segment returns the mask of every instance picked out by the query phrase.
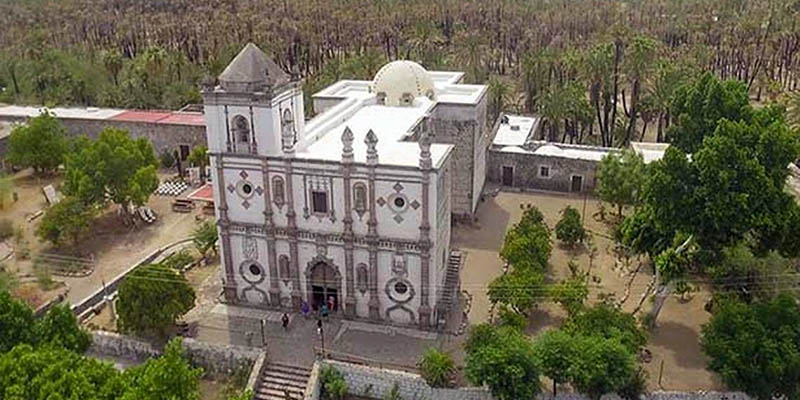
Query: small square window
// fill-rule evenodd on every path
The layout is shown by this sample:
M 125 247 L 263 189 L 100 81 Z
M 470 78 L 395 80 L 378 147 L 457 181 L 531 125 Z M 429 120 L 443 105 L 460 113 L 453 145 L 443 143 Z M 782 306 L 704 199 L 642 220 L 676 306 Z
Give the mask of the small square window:
M 539 176 L 542 178 L 548 178 L 550 175 L 550 167 L 548 166 L 540 166 L 539 172 Z
M 315 213 L 321 213 L 325 214 L 328 213 L 328 208 L 327 193 L 322 191 L 312 191 L 312 211 Z

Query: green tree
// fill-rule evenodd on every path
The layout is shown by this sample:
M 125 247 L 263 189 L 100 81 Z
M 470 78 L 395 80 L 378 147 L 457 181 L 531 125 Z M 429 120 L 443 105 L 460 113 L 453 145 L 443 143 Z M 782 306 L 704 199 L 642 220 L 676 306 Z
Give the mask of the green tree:
M 528 322 L 528 318 L 526 316 L 514 311 L 514 310 L 505 305 L 501 305 L 498 309 L 498 314 L 497 312 L 498 320 L 498 326 L 509 327 L 513 328 L 521 332 L 523 332 L 527 326 Z
M 720 374 L 727 387 L 733 390 L 741 390 L 761 400 L 777 398 L 797 399 L 800 394 L 800 310 L 794 297 L 783 294 L 769 301 L 749 304 L 738 301 L 720 301 L 710 322 L 703 327 L 701 343 L 704 351 L 710 358 L 709 369 Z
M 656 41 L 650 38 L 643 36 L 638 36 L 633 38 L 628 48 L 623 67 L 631 85 L 630 108 L 630 117 L 623 144 L 627 146 L 633 137 L 636 125 L 636 121 L 639 116 L 641 106 L 640 101 L 643 90 L 643 83 L 647 82 L 658 54 L 658 45 Z
M 487 385 L 495 399 L 504 400 L 531 399 L 541 391 L 540 376 L 540 371 L 533 348 L 532 343 L 521 333 L 515 329 L 506 327 L 499 328 L 491 327 L 485 327 L 471 333 L 471 335 L 478 334 L 479 338 L 470 337 L 468 341 L 466 363 L 466 376 L 474 385 Z
M 89 229 L 96 214 L 96 208 L 93 206 L 88 206 L 84 204 L 78 199 L 71 196 L 67 196 L 58 203 L 47 209 L 36 231 L 37 236 L 44 240 L 51 242 L 54 246 L 62 246 L 68 239 L 73 246 L 77 245 L 80 239 Z
M 706 72 L 697 79 L 680 86 L 677 90 L 671 106 L 671 112 L 677 120 L 677 124 L 671 127 L 667 132 L 667 136 L 672 145 L 686 153 L 692 154 L 700 148 L 705 137 L 713 134 L 718 123 L 722 118 L 731 121 L 748 120 L 752 111 L 749 105 L 748 89 L 743 82 L 736 80 L 730 80 L 722 82 L 711 73 Z
M 212 221 L 203 221 L 193 232 L 192 239 L 195 247 L 204 259 L 207 258 L 209 251 L 215 251 L 219 236 L 218 235 L 217 227 Z
M 577 391 L 586 395 L 591 399 L 598 400 L 603 394 L 620 392 L 627 388 L 636 377 L 637 372 L 635 364 L 634 353 L 623 344 L 616 340 L 596 335 L 579 335 L 574 338 L 575 350 L 580 359 L 570 371 L 570 383 Z
M 66 179 L 64 185 L 64 193 L 77 197 L 85 204 L 102 204 L 108 200 L 120 206 L 127 221 L 131 219 L 131 205 L 142 206 L 157 187 L 159 182 L 156 173 L 158 162 L 150 142 L 144 138 L 132 140 L 127 131 L 107 127 L 100 134 L 98 140 L 91 142 L 76 153 L 68 155 L 66 163 Z
M 91 344 L 91 335 L 79 325 L 75 316 L 71 309 L 68 305 L 57 305 L 50 309 L 44 317 L 37 321 L 33 330 L 39 344 L 50 344 L 79 353 L 85 352 Z
M 199 168 L 201 177 L 205 177 L 205 171 L 206 167 L 210 165 L 208 150 L 206 146 L 198 146 L 193 148 L 189 155 L 187 159 L 192 165 Z
M 170 341 L 166 346 L 164 354 L 157 358 L 148 359 L 144 364 L 127 370 L 124 375 L 130 387 L 119 400 L 152 400 L 171 399 L 196 400 L 200 398 L 199 385 L 199 380 L 203 373 L 202 368 L 193 368 L 184 356 L 181 338 L 177 338 Z
M 568 206 L 561 211 L 562 217 L 556 225 L 555 228 L 556 238 L 573 248 L 578 243 L 582 242 L 586 235 L 586 232 L 582 223 L 580 214 L 575 208 Z
M 49 346 L 35 348 L 29 345 L 19 345 L 9 352 L 0 355 L 0 398 L 11 400 L 81 399 L 92 400 L 115 400 L 120 398 L 128 386 L 119 373 L 111 364 L 84 357 L 72 351 L 57 347 Z
M 14 127 L 9 138 L 7 160 L 13 164 L 22 167 L 32 167 L 37 174 L 54 172 L 62 164 L 67 147 L 66 130 L 58 119 L 46 110 L 38 116 L 31 118 L 25 124 Z
M 618 341 L 634 355 L 646 342 L 646 335 L 639 327 L 633 315 L 626 313 L 606 304 L 599 304 L 585 308 L 580 312 L 571 316 L 563 328 L 566 332 L 574 335 L 597 336 Z
M 560 304 L 571 316 L 576 314 L 583 309 L 584 303 L 588 296 L 587 278 L 585 274 L 579 274 L 553 285 L 550 289 L 550 295 L 552 300 Z
M 551 251 L 550 231 L 545 222 L 542 213 L 535 207 L 529 205 L 525 207 L 520 221 L 513 226 L 506 234 L 500 253 L 501 258 L 515 268 L 530 268 L 536 270 L 545 270 Z
M 601 199 L 616 206 L 619 218 L 622 218 L 623 207 L 638 204 L 640 192 L 645 180 L 645 164 L 642 156 L 630 150 L 625 150 L 621 154 L 611 153 L 603 157 L 597 169 L 597 185 L 595 190 Z
M 456 369 L 453 359 L 450 355 L 435 348 L 429 348 L 423 355 L 419 363 L 420 373 L 426 383 L 432 387 L 449 387 Z
M 176 320 L 194 307 L 195 297 L 195 292 L 183 276 L 171 268 L 156 264 L 151 264 L 138 267 L 126 277 L 119 289 L 117 302 L 118 306 L 119 324 L 121 331 L 139 334 L 165 334 L 166 330 L 173 326 Z
M 35 322 L 34 315 L 31 309 L 25 304 L 15 299 L 6 291 L 0 290 L 0 331 L 3 333 L 0 336 L 0 354 L 7 352 L 18 344 L 27 343 L 33 343 L 35 339 L 32 329 Z
M 560 329 L 556 329 L 547 331 L 538 338 L 534 345 L 535 353 L 538 361 L 542 369 L 542 374 L 553 380 L 553 396 L 557 396 L 557 385 L 567 382 L 570 378 L 571 370 L 576 363 L 577 356 L 574 336 Z
M 520 269 L 515 269 L 507 273 L 502 275 L 491 282 L 488 289 L 488 299 L 494 304 L 508 307 L 521 315 L 526 315 L 536 302 L 543 296 L 544 287 L 543 285 L 544 277 L 543 273 L 524 268 Z

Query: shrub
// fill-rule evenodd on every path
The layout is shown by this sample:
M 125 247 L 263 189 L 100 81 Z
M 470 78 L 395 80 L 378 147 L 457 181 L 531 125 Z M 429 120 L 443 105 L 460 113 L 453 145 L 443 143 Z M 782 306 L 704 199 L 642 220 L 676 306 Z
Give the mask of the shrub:
M 429 348 L 423 356 L 419 364 L 421 375 L 431 387 L 445 387 L 449 386 L 455 369 L 454 361 L 450 355 L 435 348 Z
M 510 308 L 505 306 L 501 306 L 498 313 L 499 321 L 499 326 L 504 326 L 511 327 L 519 331 L 523 331 L 527 326 L 527 321 L 526 317 L 520 314 L 515 312 Z
M 168 256 L 161 264 L 173 269 L 179 270 L 188 264 L 192 263 L 194 261 L 194 257 L 186 250 L 182 250 Z
M 159 155 L 160 163 L 161 167 L 166 168 L 170 168 L 174 166 L 175 162 L 175 158 L 171 152 L 167 150 L 165 150 Z
M 322 389 L 322 398 L 329 400 L 343 400 L 347 394 L 348 388 L 343 376 L 340 372 L 332 367 L 329 366 L 321 368 L 320 372 L 320 378 Z
M 568 206 L 562 210 L 562 217 L 555 227 L 555 231 L 557 239 L 572 247 L 584 240 L 586 233 L 582 223 L 580 214 L 576 209 L 570 206 Z

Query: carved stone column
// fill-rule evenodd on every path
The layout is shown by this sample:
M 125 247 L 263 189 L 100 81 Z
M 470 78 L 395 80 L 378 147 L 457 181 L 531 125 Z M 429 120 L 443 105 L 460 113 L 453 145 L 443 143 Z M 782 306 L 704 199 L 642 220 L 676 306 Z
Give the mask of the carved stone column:
M 344 227 L 344 231 L 343 235 L 345 255 L 345 279 L 346 291 L 344 312 L 346 316 L 351 318 L 356 315 L 356 302 L 354 284 L 354 240 L 352 210 L 352 195 L 351 180 L 352 164 L 354 160 L 353 147 L 352 147 L 354 136 L 351 130 L 346 127 L 342 136 L 343 149 L 342 158 L 342 171 L 343 179 L 345 208 L 343 221 Z
M 375 204 L 376 199 L 375 192 L 376 170 L 378 163 L 378 156 L 376 146 L 378 139 L 373 131 L 369 130 L 366 136 L 365 141 L 367 148 L 366 162 L 369 169 L 368 175 L 369 217 L 367 224 L 368 228 L 367 238 L 369 255 L 369 290 L 370 296 L 368 304 L 369 310 L 369 318 L 376 321 L 381 319 L 380 312 L 380 302 L 378 288 L 378 264 L 377 260 L 378 246 L 377 221 Z
M 296 216 L 293 193 L 293 171 L 292 164 L 294 157 L 294 144 L 287 144 L 285 141 L 283 145 L 286 169 L 285 185 L 286 183 L 287 225 L 287 233 L 290 251 L 290 267 L 293 284 L 293 288 L 291 292 L 292 304 L 292 308 L 296 310 L 300 309 L 303 297 L 301 292 L 298 241 L 298 231 L 296 221 Z
M 269 292 L 269 304 L 273 307 L 280 307 L 280 294 L 279 281 L 277 269 L 277 261 L 275 236 L 271 196 L 271 189 L 268 172 L 268 162 L 265 157 L 262 161 L 262 176 L 264 195 L 264 230 L 266 235 L 267 251 L 267 258 L 270 283 Z
M 423 133 L 420 139 L 419 144 L 421 150 L 420 155 L 420 169 L 422 173 L 422 215 L 420 227 L 420 239 L 418 245 L 420 249 L 421 267 L 420 304 L 418 311 L 420 328 L 426 329 L 430 326 L 431 310 L 429 302 L 430 268 L 430 250 L 431 246 L 430 235 L 430 211 L 429 191 L 430 185 L 430 178 L 432 167 L 432 163 L 430 149 L 431 141 L 427 133 Z
M 220 242 L 225 278 L 223 287 L 224 297 L 228 303 L 235 303 L 238 301 L 237 290 L 232 255 L 232 249 L 230 237 L 230 221 L 228 215 L 228 211 L 225 187 L 225 181 L 222 157 L 219 155 L 214 155 L 217 178 L 216 180 L 219 197 L 219 203 L 217 207 L 219 211 L 219 217 L 218 224 L 220 232 Z

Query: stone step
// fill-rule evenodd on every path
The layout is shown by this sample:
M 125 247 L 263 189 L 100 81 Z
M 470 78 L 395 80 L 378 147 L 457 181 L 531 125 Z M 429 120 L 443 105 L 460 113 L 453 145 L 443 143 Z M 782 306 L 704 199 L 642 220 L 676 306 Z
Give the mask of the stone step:
M 304 394 L 305 388 L 310 375 L 310 369 L 303 367 L 293 365 L 274 363 L 270 363 L 265 368 L 260 375 L 254 398 L 258 400 L 288 400 L 286 396 L 287 391 L 291 399 L 302 399 Z

